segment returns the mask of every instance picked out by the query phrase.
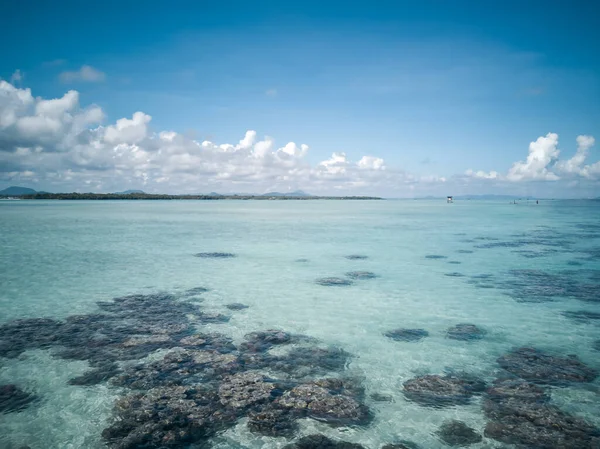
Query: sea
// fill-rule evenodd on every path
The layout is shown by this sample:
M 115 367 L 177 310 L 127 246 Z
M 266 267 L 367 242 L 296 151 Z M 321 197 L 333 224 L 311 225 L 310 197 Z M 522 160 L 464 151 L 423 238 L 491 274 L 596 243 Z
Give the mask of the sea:
M 146 331 L 131 313 L 138 309 L 144 321 L 153 312 L 144 299 L 185 304 L 179 317 L 187 331 L 223 336 L 236 357 L 248 337 L 264 330 L 279 330 L 292 337 L 287 344 L 267 343 L 253 351 L 277 359 L 295 347 L 318 347 L 333 354 L 328 363 L 298 361 L 298 367 L 281 373 L 267 362 L 252 369 L 270 379 L 286 380 L 289 387 L 327 377 L 351 379 L 361 387 L 354 397 L 369 413 L 364 422 L 341 421 L 310 413 L 298 417 L 293 433 L 272 436 L 249 429 L 247 411 L 202 440 L 165 447 L 282 448 L 307 435 L 318 434 L 370 448 L 409 441 L 424 449 L 451 447 L 440 435 L 440 425 L 458 419 L 482 437 L 471 448 L 505 448 L 514 446 L 485 435 L 489 417 L 481 410 L 485 395 L 474 395 L 462 403 L 433 406 L 406 397 L 404 383 L 425 375 L 455 376 L 465 372 L 489 384 L 507 373 L 497 360 L 516 348 L 530 347 L 556 357 L 574 358 L 592 370 L 600 370 L 600 202 L 591 200 L 490 201 L 458 200 L 450 204 L 444 200 L 171 201 L 0 201 L 0 385 L 14 385 L 25 395 L 22 406 L 8 405 L 0 414 L 0 447 L 4 449 L 139 447 L 163 447 L 157 443 L 126 447 L 102 432 L 122 418 L 114 404 L 131 394 L 144 395 L 148 390 L 113 381 L 132 367 L 153 363 L 178 348 L 177 344 L 158 337 L 136 357 L 115 361 L 116 376 L 80 385 L 71 381 L 95 368 L 85 357 L 64 357 L 64 346 L 79 350 L 90 342 L 47 330 L 76 317 L 88 317 L 96 335 L 111 323 L 97 314 L 111 313 L 112 300 L 135 295 L 141 301 L 120 323 L 116 349 L 129 347 Z M 552 404 L 567 413 L 600 428 L 600 379 L 544 386 Z M 474 324 L 480 333 L 456 339 L 449 331 L 458 324 Z M 400 340 L 389 337 L 394 329 L 421 329 L 420 338 Z M 216 385 L 224 378 L 214 374 L 205 384 Z M 11 401 L 5 386 L 3 401 Z M 151 316 L 153 327 L 161 320 Z

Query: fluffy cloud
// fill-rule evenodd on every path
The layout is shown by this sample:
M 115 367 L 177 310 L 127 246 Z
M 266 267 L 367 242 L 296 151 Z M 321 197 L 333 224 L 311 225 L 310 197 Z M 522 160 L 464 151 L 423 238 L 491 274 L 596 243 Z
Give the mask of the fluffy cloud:
M 101 82 L 105 80 L 106 76 L 104 73 L 88 65 L 83 65 L 79 70 L 73 71 L 65 71 L 60 73 L 59 78 L 63 83 L 82 82 Z
M 306 144 L 290 142 L 278 148 L 271 137 L 258 138 L 255 130 L 249 130 L 237 144 L 219 144 L 208 141 L 199 142 L 173 131 L 156 131 L 151 129 L 152 117 L 140 111 L 136 112 L 129 118 L 118 119 L 115 123 L 101 126 L 104 116 L 102 109 L 96 106 L 82 108 L 79 103 L 79 94 L 74 89 L 55 99 L 34 98 L 29 89 L 20 89 L 2 80 L 0 84 L 0 179 L 32 179 L 56 186 L 53 190 L 62 191 L 70 189 L 115 190 L 130 186 L 144 186 L 148 191 L 199 192 L 212 190 L 257 192 L 276 189 L 286 190 L 304 188 L 326 193 L 336 189 L 357 189 L 376 185 L 384 179 L 379 174 L 384 168 L 384 160 L 367 155 L 354 164 L 344 153 L 334 153 L 331 158 L 311 166 L 305 159 L 310 149 Z
M 384 160 L 380 158 L 371 156 L 363 156 L 357 163 L 358 167 L 364 169 L 383 170 L 385 169 Z
M 341 175 L 345 174 L 347 169 L 350 164 L 347 158 L 345 153 L 342 152 L 338 153 L 334 152 L 330 158 L 326 160 L 321 162 L 318 166 L 320 172 L 325 174 L 332 175 Z
M 555 165 L 555 169 L 566 176 L 578 175 L 587 178 L 593 178 L 600 175 L 600 161 L 590 165 L 584 165 L 589 155 L 589 150 L 595 145 L 595 139 L 591 136 L 581 135 L 577 137 L 577 143 L 578 145 L 576 153 L 572 158 L 564 161 L 558 161 Z
M 85 130 L 91 125 L 100 123 L 104 116 L 101 109 L 95 105 L 85 109 L 79 106 L 79 95 L 77 91 L 69 91 L 61 98 L 46 100 L 38 98 L 34 99 L 29 89 L 19 89 L 4 81 L 0 81 L 0 151 L 14 151 L 18 148 L 22 148 L 42 146 L 45 152 L 70 151 L 74 143 Z
M 13 184 L 24 183 L 53 191 L 114 191 L 140 187 L 149 192 L 197 193 L 214 191 L 227 192 L 246 192 L 283 191 L 303 189 L 316 194 L 380 194 L 394 196 L 441 194 L 480 191 L 491 185 L 516 190 L 519 182 L 565 179 L 565 185 L 578 181 L 592 183 L 600 179 L 600 162 L 586 163 L 595 140 L 590 136 L 579 136 L 577 150 L 571 158 L 559 161 L 558 135 L 551 133 L 531 143 L 526 161 L 515 162 L 504 176 L 497 171 L 488 172 L 469 170 L 462 176 L 436 176 L 411 174 L 386 165 L 384 160 L 375 156 L 362 156 L 353 161 L 344 151 L 334 151 L 328 159 L 310 163 L 308 146 L 303 143 L 290 142 L 277 145 L 273 138 L 267 136 L 260 138 L 255 130 L 248 130 L 237 143 L 215 143 L 211 141 L 197 141 L 171 130 L 156 130 L 152 128 L 152 116 L 140 111 L 105 125 L 103 109 L 94 105 L 82 108 L 78 91 L 71 90 L 58 98 L 35 98 L 29 89 L 17 87 L 0 79 L 0 182 Z
M 486 172 L 479 170 L 480 171 L 475 171 L 471 169 L 470 169 L 465 172 L 465 174 L 469 177 L 480 179 L 499 179 L 500 177 L 498 172 L 494 171 Z
M 537 180 L 543 180 L 552 181 L 560 179 L 556 174 L 548 170 L 548 166 L 557 159 L 559 154 L 558 145 L 558 134 L 554 133 L 549 133 L 544 137 L 539 137 L 535 142 L 531 142 L 529 146 L 529 154 L 526 161 L 515 162 L 508 172 L 507 177 L 508 181 Z
M 148 134 L 148 125 L 151 120 L 151 116 L 150 116 L 138 111 L 133 114 L 132 119 L 123 118 L 118 120 L 114 126 L 108 126 L 104 132 L 104 140 L 109 143 L 136 143 L 145 139 Z
M 589 179 L 600 179 L 600 162 L 584 165 L 589 155 L 589 151 L 593 146 L 596 140 L 591 136 L 581 135 L 576 138 L 577 148 L 575 155 L 571 159 L 559 160 L 560 151 L 558 147 L 558 133 L 549 133 L 545 136 L 541 136 L 535 141 L 530 143 L 528 156 L 526 161 L 515 162 L 504 177 L 496 171 L 485 172 L 469 169 L 464 174 L 469 178 L 506 181 L 510 182 L 531 181 L 557 181 L 563 178 L 583 177 Z

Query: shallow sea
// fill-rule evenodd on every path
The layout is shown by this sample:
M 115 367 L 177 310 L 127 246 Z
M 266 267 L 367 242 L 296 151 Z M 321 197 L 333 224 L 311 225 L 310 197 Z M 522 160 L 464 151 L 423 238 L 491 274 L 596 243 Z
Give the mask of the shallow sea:
M 418 375 L 468 372 L 489 381 L 499 375 L 498 357 L 515 347 L 531 346 L 563 356 L 575 353 L 584 364 L 600 370 L 600 320 L 569 318 L 563 311 L 600 311 L 600 202 L 592 201 L 491 202 L 480 201 L 388 200 L 382 201 L 122 201 L 114 202 L 0 201 L 0 326 L 17 319 L 47 317 L 62 320 L 70 315 L 99 313 L 97 302 L 132 294 L 171 293 L 177 295 L 199 286 L 209 290 L 201 295 L 201 310 L 230 316 L 229 322 L 197 324 L 200 331 L 225 333 L 237 346 L 249 332 L 275 328 L 316 338 L 322 344 L 341 348 L 352 355 L 343 375 L 361 379 L 366 390 L 365 401 L 374 418 L 365 426 L 334 426 L 308 418 L 301 420 L 297 436 L 319 433 L 376 449 L 399 440 L 411 440 L 426 448 L 445 448 L 434 432 L 447 419 L 459 419 L 482 434 L 486 423 L 479 397 L 464 405 L 441 408 L 424 407 L 403 397 L 402 383 Z M 32 348 L 14 357 L 0 357 L 0 384 L 14 384 L 39 398 L 21 411 L 0 414 L 0 448 L 105 448 L 101 433 L 112 421 L 114 400 L 128 392 L 108 381 L 90 386 L 72 386 L 67 381 L 88 371 L 88 361 L 57 358 L 56 349 Z M 551 389 L 552 402 L 600 427 L 600 380 Z M 213 440 L 218 448 L 281 448 L 291 439 L 260 436 L 247 430 L 244 418 Z M 446 330 L 459 323 L 474 323 L 486 332 L 483 339 L 463 341 L 446 338 Z M 349 271 L 371 271 L 377 277 L 355 281 L 349 286 L 322 286 L 314 281 L 326 277 L 344 278 Z M 430 335 L 417 342 L 400 342 L 383 335 L 394 328 L 424 328 Z M 200 252 L 228 252 L 236 255 L 230 258 L 193 257 Z M 509 447 L 486 437 L 472 448 Z M 376 402 L 369 397 L 373 392 L 390 396 L 391 402 Z M 224 306 L 232 302 L 246 304 L 249 308 L 233 312 Z M 364 259 L 347 259 L 348 255 L 365 255 Z

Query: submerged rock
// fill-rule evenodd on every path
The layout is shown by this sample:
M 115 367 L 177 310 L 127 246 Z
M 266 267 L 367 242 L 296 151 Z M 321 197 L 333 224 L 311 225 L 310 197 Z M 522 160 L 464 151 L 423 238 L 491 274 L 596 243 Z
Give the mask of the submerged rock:
M 432 259 L 436 260 L 443 259 L 447 259 L 447 256 L 439 255 L 426 255 L 425 258 L 428 259 Z
M 296 422 L 293 418 L 286 410 L 276 409 L 269 409 L 256 412 L 249 412 L 248 428 L 251 432 L 273 437 L 289 437 L 293 435 L 297 428 Z
M 0 414 L 5 413 L 21 411 L 30 405 L 34 401 L 38 398 L 34 395 L 26 392 L 15 385 L 11 384 L 0 385 Z
M 505 287 L 511 297 L 520 302 L 538 302 L 551 301 L 557 298 L 571 297 L 582 301 L 591 302 L 600 302 L 600 283 L 592 277 L 588 280 L 582 279 L 580 271 L 566 270 L 555 272 L 550 272 L 534 269 L 521 269 L 519 270 L 510 270 L 509 274 L 513 279 Z
M 561 313 L 566 317 L 579 322 L 587 322 L 593 320 L 600 320 L 600 313 L 591 311 L 565 311 Z
M 283 447 L 286 449 L 365 449 L 364 447 L 358 444 L 350 443 L 349 442 L 333 440 L 321 434 L 315 434 L 313 435 L 305 436 L 294 443 Z
M 543 384 L 560 385 L 572 382 L 591 382 L 598 376 L 598 372 L 582 363 L 575 355 L 570 355 L 566 357 L 554 356 L 537 349 L 528 347 L 523 347 L 514 350 L 500 357 L 497 361 L 502 368 L 511 373 L 526 380 Z
M 462 422 L 457 420 L 452 420 L 442 424 L 436 433 L 440 439 L 450 446 L 455 447 L 462 447 L 471 445 L 482 441 L 482 436 L 473 429 Z
M 198 386 L 188 387 L 173 387 L 153 389 L 146 392 L 125 397 L 117 401 L 115 406 L 116 418 L 113 424 L 104 430 L 102 434 L 109 447 L 123 449 L 154 448 L 176 448 L 185 447 L 192 443 L 206 440 L 222 430 L 233 425 L 238 417 L 234 412 L 226 409 L 220 404 L 216 392 Z
M 485 428 L 485 436 L 508 444 L 512 444 L 519 448 L 533 448 L 590 449 L 600 447 L 600 430 L 594 427 L 580 418 L 572 416 L 549 403 L 549 395 L 540 387 L 522 380 L 496 380 L 488 390 L 483 405 L 484 414 L 489 420 Z
M 305 416 L 329 423 L 340 425 L 359 424 L 367 422 L 370 418 L 369 411 L 367 407 L 352 397 L 345 394 L 335 393 L 328 389 L 314 383 L 299 385 L 286 393 L 274 401 L 277 407 L 290 410 L 294 413 L 301 417 Z
M 0 357 L 15 358 L 28 349 L 43 349 L 60 344 L 63 323 L 52 319 L 44 318 L 35 318 L 31 319 L 20 319 L 0 325 Z
M 121 374 L 111 379 L 113 384 L 130 388 L 143 390 L 165 386 L 186 385 L 214 380 L 235 372 L 241 369 L 235 354 L 223 354 L 212 350 L 178 349 L 166 354 L 162 360 L 130 367 Z
M 467 250 L 461 249 L 462 250 L 458 250 L 455 252 L 462 254 L 471 254 L 475 252 L 471 250 Z
M 370 399 L 376 402 L 393 402 L 393 396 L 380 393 L 373 393 L 370 395 Z
M 531 402 L 544 403 L 549 401 L 550 397 L 544 389 L 532 383 L 519 379 L 496 379 L 486 391 L 487 398 L 491 400 L 503 401 L 508 399 L 517 400 L 524 402 Z
M 203 258 L 220 258 L 218 259 L 227 258 L 232 258 L 236 257 L 236 255 L 232 253 L 224 252 L 203 252 L 199 253 L 193 255 L 196 257 Z
M 271 365 L 272 369 L 292 374 L 300 378 L 310 375 L 322 375 L 331 372 L 344 370 L 351 357 L 349 353 L 340 348 L 332 347 L 324 348 L 312 347 L 296 347 L 291 349 L 285 356 L 279 357 L 274 359 Z
M 104 382 L 117 375 L 121 372 L 117 364 L 109 364 L 100 368 L 94 369 L 87 372 L 82 375 L 69 380 L 70 385 L 86 386 L 100 384 L 98 383 Z
M 350 260 L 364 260 L 368 259 L 368 256 L 364 255 L 348 255 L 344 257 Z
M 318 285 L 327 286 L 347 286 L 352 285 L 352 281 L 351 281 L 347 279 L 335 277 L 327 277 L 325 278 L 320 278 L 315 281 Z
M 230 310 L 234 310 L 237 311 L 249 308 L 250 307 L 246 305 L 241 303 L 229 303 L 231 304 L 226 304 L 225 307 Z
M 459 272 L 449 272 L 451 273 L 446 273 L 443 275 L 450 277 L 464 277 L 465 275 Z
M 275 329 L 268 329 L 270 330 L 253 332 L 245 335 L 246 341 L 240 345 L 240 349 L 255 352 L 262 352 L 266 351 L 275 345 L 282 345 L 291 343 L 296 339 L 292 337 L 292 335 L 283 331 Z
M 423 406 L 440 408 L 455 405 L 461 405 L 469 403 L 472 397 L 483 392 L 485 388 L 485 383 L 478 379 L 465 376 L 465 377 L 430 375 L 425 375 L 408 380 L 403 385 L 403 391 L 406 398 Z
M 462 323 L 454 326 L 448 329 L 446 334 L 447 338 L 457 340 L 466 341 L 477 340 L 483 338 L 487 332 L 473 324 Z
M 346 273 L 346 276 L 352 279 L 359 280 L 373 279 L 377 277 L 378 276 L 374 273 L 367 271 L 354 271 Z
M 385 336 L 394 340 L 399 341 L 412 342 L 421 340 L 429 335 L 428 331 L 421 329 L 408 329 L 401 328 L 389 331 L 384 333 Z
M 266 402 L 273 399 L 276 387 L 274 383 L 270 382 L 261 374 L 253 372 L 245 372 L 229 376 L 224 379 L 219 388 L 219 396 L 221 404 L 234 409 L 242 409 L 254 405 Z
M 194 287 L 196 288 L 192 288 L 185 291 L 183 295 L 186 296 L 192 296 L 199 295 L 203 293 L 205 293 L 209 291 L 207 288 L 201 287 Z

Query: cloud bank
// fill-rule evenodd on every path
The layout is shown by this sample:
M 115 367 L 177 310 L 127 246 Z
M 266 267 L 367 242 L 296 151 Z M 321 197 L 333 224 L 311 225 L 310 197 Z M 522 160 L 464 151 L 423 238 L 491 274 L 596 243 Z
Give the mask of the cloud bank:
M 465 172 L 466 176 L 479 179 L 500 180 L 510 182 L 537 181 L 555 181 L 582 178 L 595 181 L 600 180 L 600 162 L 586 164 L 589 154 L 589 150 L 596 144 L 593 136 L 581 135 L 576 138 L 577 148 L 575 155 L 569 159 L 563 160 L 559 159 L 560 153 L 559 146 L 559 136 L 555 133 L 549 133 L 545 136 L 541 136 L 529 145 L 529 153 L 526 160 L 515 162 L 504 176 L 495 171 L 486 172 L 469 169 Z
M 15 184 L 32 186 L 55 192 L 76 191 L 110 192 L 132 188 L 141 188 L 148 192 L 173 193 L 206 193 L 211 191 L 249 193 L 303 189 L 315 194 L 338 194 L 342 195 L 375 194 L 391 197 L 472 193 L 521 193 L 518 186 L 533 182 L 548 185 L 573 185 L 581 180 L 592 186 L 592 191 L 598 192 L 600 185 L 600 162 L 587 162 L 595 142 L 594 137 L 583 135 L 577 137 L 577 152 L 569 159 L 560 159 L 557 134 L 549 133 L 530 143 L 529 152 L 525 160 L 515 162 L 504 174 L 500 171 L 468 170 L 462 175 L 417 175 L 389 165 L 381 158 L 369 153 L 353 160 L 343 151 L 332 151 L 330 158 L 310 163 L 308 144 L 291 142 L 279 145 L 269 136 L 259 137 L 256 131 L 249 129 L 237 143 L 218 143 L 210 141 L 197 141 L 174 131 L 153 129 L 151 116 L 141 111 L 107 124 L 103 109 L 96 105 L 81 106 L 77 90 L 69 90 L 61 98 L 47 99 L 33 96 L 31 90 L 0 80 L 0 182 L 6 185 Z
M 350 161 L 344 153 L 333 153 L 331 158 L 314 165 L 307 163 L 308 145 L 291 142 L 279 147 L 270 136 L 259 139 L 255 131 L 249 130 L 237 144 L 219 144 L 209 141 L 196 141 L 174 131 L 154 131 L 151 126 L 152 116 L 140 111 L 107 125 L 103 124 L 105 116 L 101 108 L 95 105 L 84 107 L 80 105 L 78 91 L 70 90 L 60 98 L 52 99 L 34 98 L 30 90 L 18 88 L 5 81 L 0 81 L 0 179 L 35 182 L 56 186 L 54 190 L 107 191 L 132 186 L 142 187 L 149 191 L 166 192 L 197 193 L 218 189 L 223 191 L 256 192 L 277 189 L 285 191 L 306 187 L 316 192 L 351 190 L 361 186 L 375 186 L 383 181 L 384 160 L 367 155 L 357 162 Z

